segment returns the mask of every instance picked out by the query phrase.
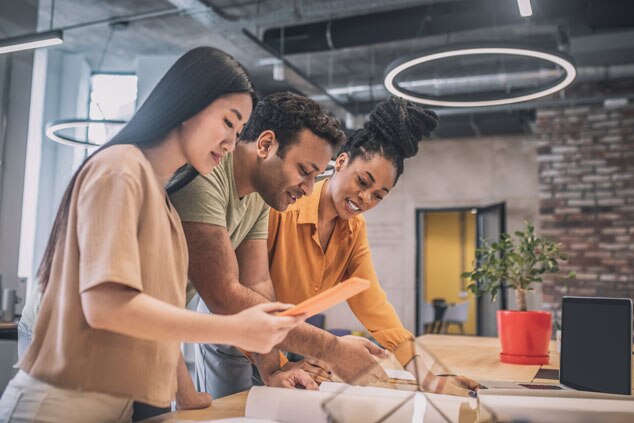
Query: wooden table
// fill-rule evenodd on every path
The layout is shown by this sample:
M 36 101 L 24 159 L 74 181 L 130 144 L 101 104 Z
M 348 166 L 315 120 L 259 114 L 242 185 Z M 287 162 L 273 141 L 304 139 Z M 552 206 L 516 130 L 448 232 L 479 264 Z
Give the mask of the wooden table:
M 536 381 L 553 383 L 553 380 L 544 381 L 535 379 L 536 374 L 542 366 L 536 365 L 516 365 L 499 362 L 500 347 L 498 338 L 446 335 L 423 335 L 417 339 L 438 359 L 440 368 L 478 380 L 512 380 L 522 382 Z M 211 406 L 202 410 L 178 411 L 151 418 L 144 421 L 146 423 L 182 422 L 187 421 L 200 421 L 244 416 L 247 392 L 242 392 L 213 401 Z M 469 417 L 459 415 L 459 408 L 466 403 L 474 408 L 476 403 L 475 399 L 469 399 L 444 395 L 430 395 L 431 401 L 452 421 L 469 421 Z M 559 355 L 556 351 L 555 341 L 551 345 L 550 363 L 543 368 L 559 369 Z M 439 421 L 431 417 L 430 421 Z

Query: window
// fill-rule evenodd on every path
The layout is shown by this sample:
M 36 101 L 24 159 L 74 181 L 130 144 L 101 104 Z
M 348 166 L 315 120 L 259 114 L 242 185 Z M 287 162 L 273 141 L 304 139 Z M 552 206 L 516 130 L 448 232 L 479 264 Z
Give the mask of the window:
M 89 105 L 89 118 L 92 120 L 129 120 L 135 112 L 137 94 L 138 76 L 130 74 L 118 74 L 96 73 L 91 76 L 90 102 Z M 117 133 L 122 127 L 118 125 L 90 124 L 88 128 L 88 139 L 90 143 L 103 144 Z

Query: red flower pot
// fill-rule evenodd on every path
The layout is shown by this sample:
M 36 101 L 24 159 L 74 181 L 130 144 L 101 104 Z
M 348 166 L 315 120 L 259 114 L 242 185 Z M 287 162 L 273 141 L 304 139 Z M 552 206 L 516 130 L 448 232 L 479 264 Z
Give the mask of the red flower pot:
M 549 360 L 549 346 L 552 329 L 552 317 L 550 312 L 540 311 L 519 311 L 497 310 L 497 316 L 498 332 L 502 349 L 500 356 L 501 362 L 517 364 L 547 364 Z

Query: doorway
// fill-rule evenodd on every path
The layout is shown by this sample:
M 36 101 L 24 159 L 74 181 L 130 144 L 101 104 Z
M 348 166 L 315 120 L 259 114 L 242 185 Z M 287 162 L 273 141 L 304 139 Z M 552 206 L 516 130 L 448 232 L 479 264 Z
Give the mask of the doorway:
M 461 273 L 472 269 L 476 250 L 485 240 L 489 242 L 498 240 L 501 233 L 506 231 L 506 215 L 504 202 L 487 206 L 437 209 L 416 209 L 416 329 L 417 335 L 433 330 L 447 333 L 484 336 L 497 336 L 496 311 L 500 309 L 506 309 L 506 289 L 502 290 L 495 303 L 491 303 L 490 298 L 486 296 L 477 298 L 465 288 L 471 282 L 460 277 Z M 435 321 L 432 325 L 428 324 L 431 319 Z

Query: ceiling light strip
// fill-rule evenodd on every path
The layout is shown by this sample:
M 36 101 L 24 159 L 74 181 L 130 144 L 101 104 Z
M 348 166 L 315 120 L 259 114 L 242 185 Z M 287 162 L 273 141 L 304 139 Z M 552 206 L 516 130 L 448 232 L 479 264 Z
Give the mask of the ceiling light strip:
M 0 40 L 0 54 L 15 52 L 25 50 L 45 47 L 62 44 L 63 42 L 63 33 L 59 30 L 44 32 L 8 38 Z
M 522 17 L 529 17 L 533 14 L 531 5 L 530 0 L 517 0 L 519 10 Z
M 409 60 L 396 66 L 388 71 L 384 81 L 386 89 L 393 94 L 414 102 L 435 106 L 456 107 L 482 107 L 509 104 L 528 101 L 546 96 L 559 91 L 571 84 L 576 76 L 576 69 L 572 62 L 562 56 L 552 53 L 524 48 L 506 47 L 484 47 L 482 48 L 465 48 L 434 53 Z M 483 54 L 496 54 L 513 55 L 536 58 L 548 61 L 561 67 L 566 75 L 559 83 L 543 90 L 519 96 L 491 100 L 473 101 L 451 101 L 425 97 L 421 95 L 414 95 L 410 92 L 405 92 L 396 85 L 394 81 L 398 75 L 410 68 L 421 64 L 447 58 Z

